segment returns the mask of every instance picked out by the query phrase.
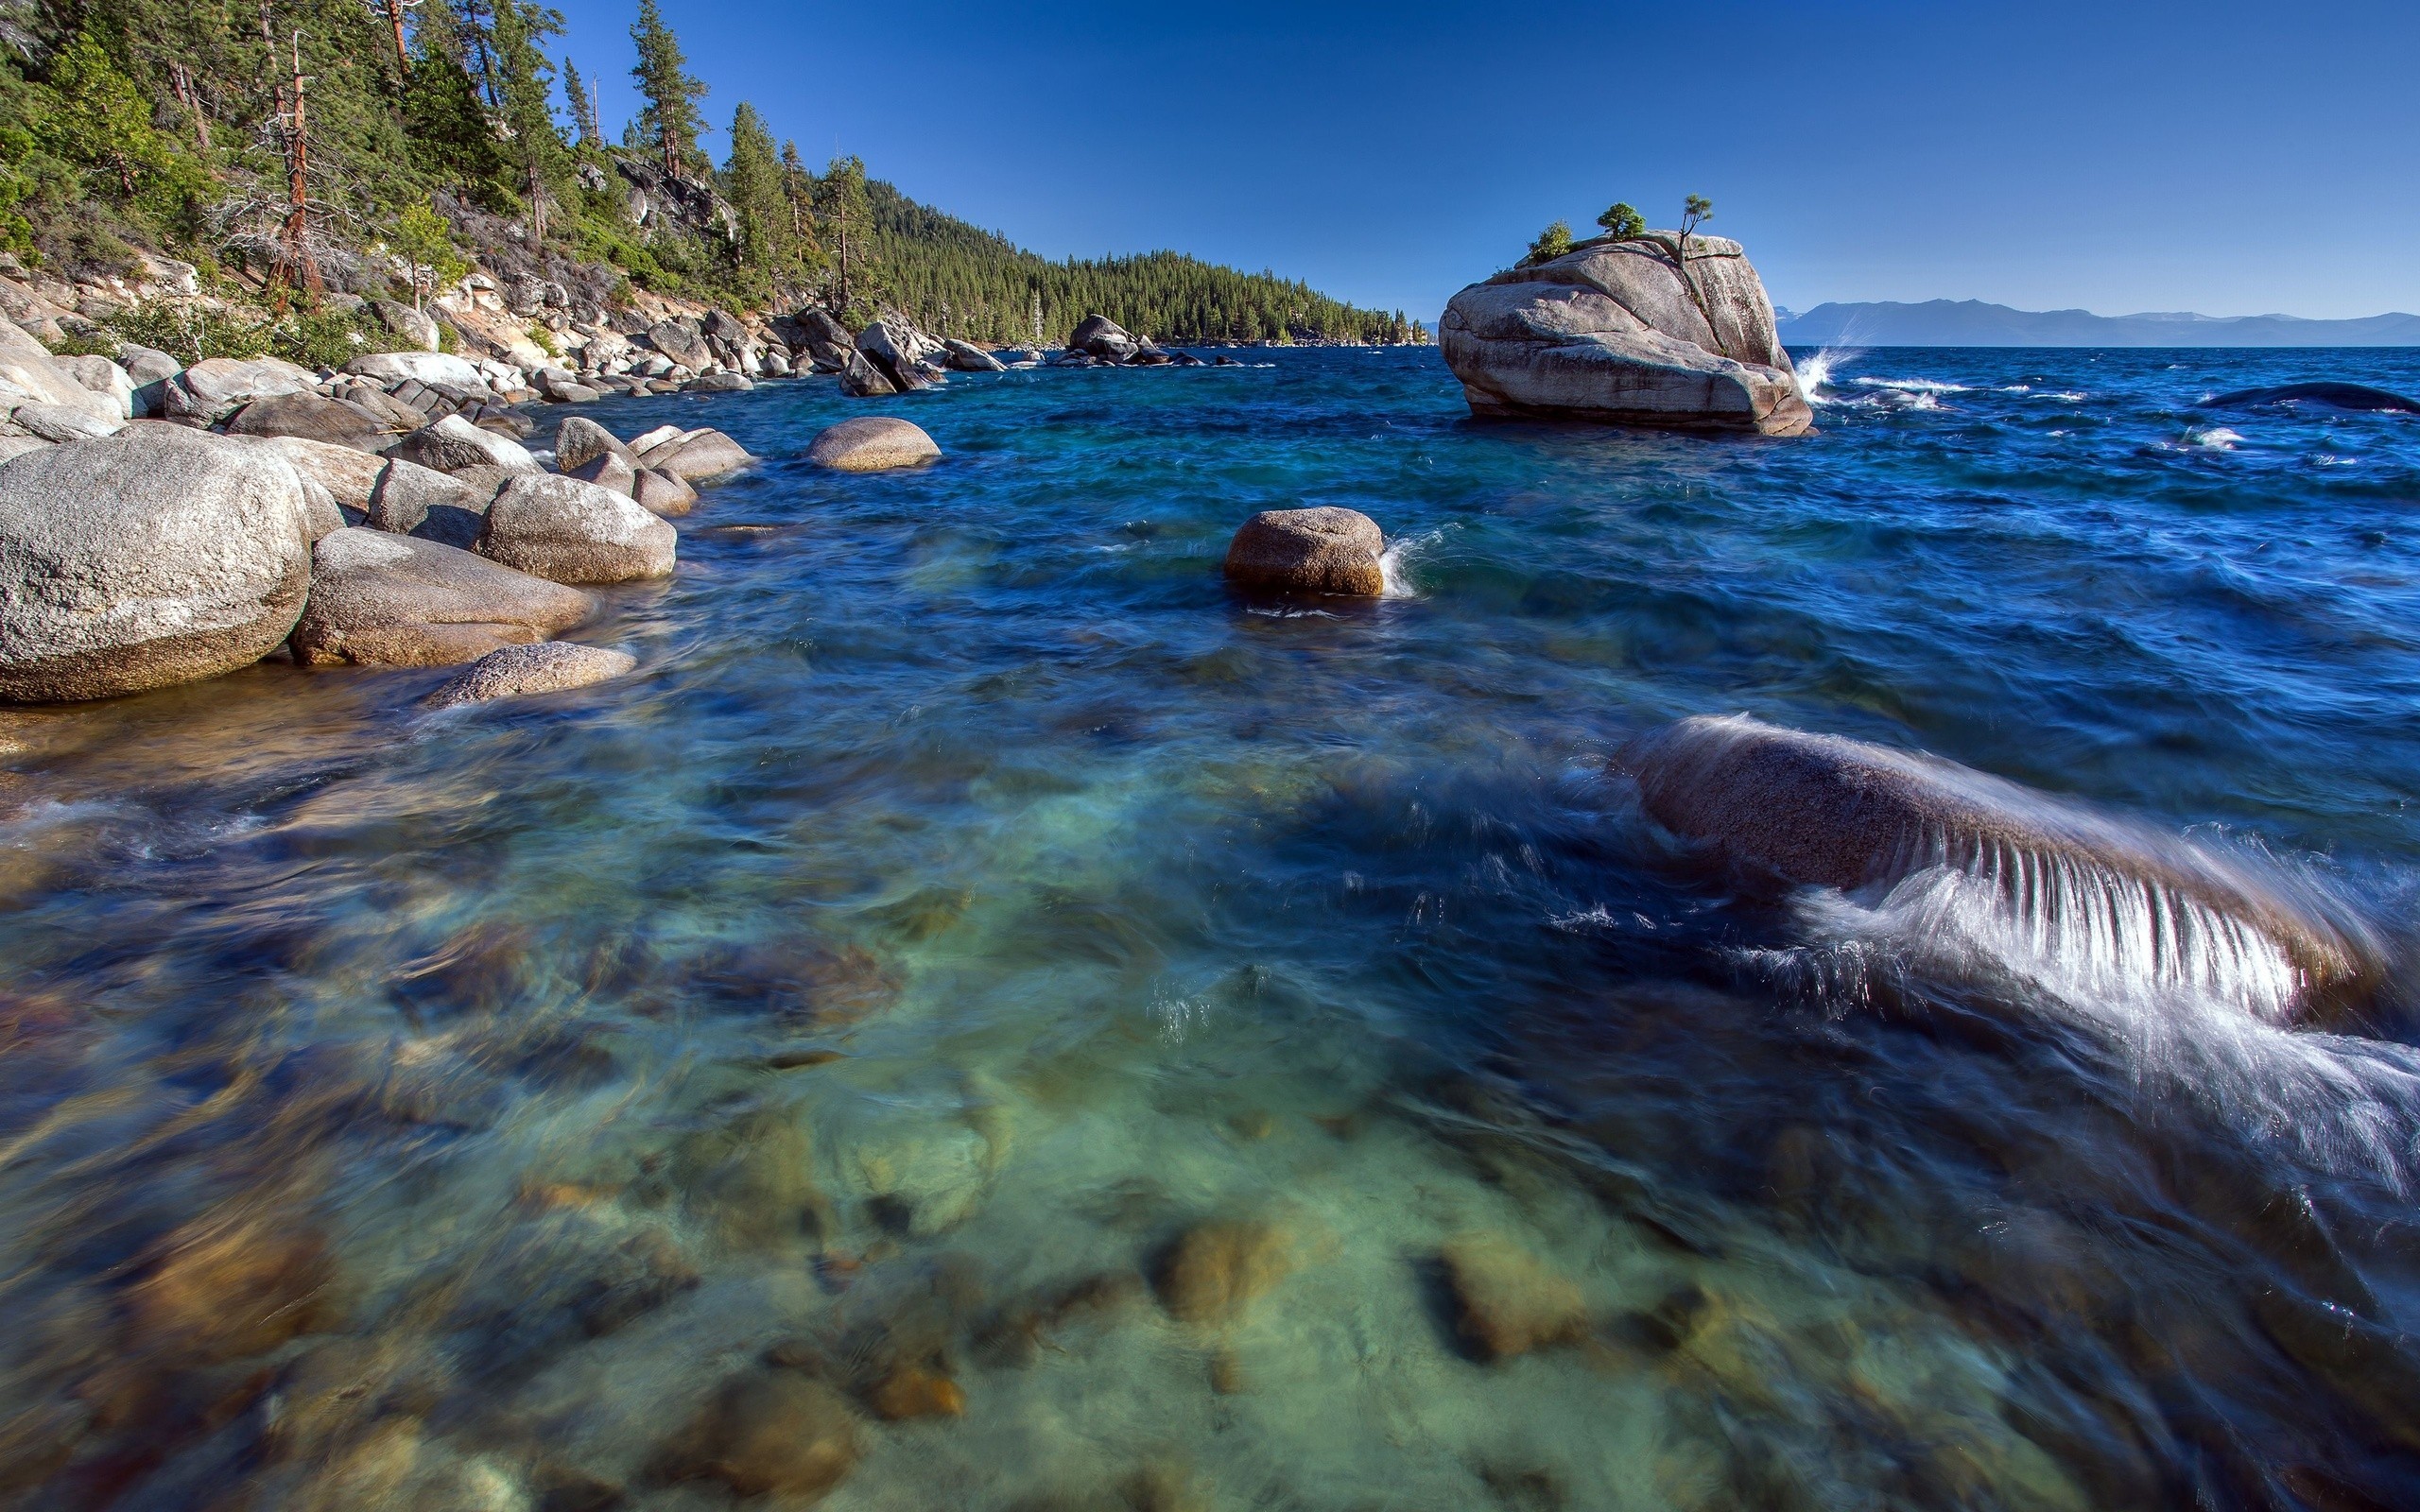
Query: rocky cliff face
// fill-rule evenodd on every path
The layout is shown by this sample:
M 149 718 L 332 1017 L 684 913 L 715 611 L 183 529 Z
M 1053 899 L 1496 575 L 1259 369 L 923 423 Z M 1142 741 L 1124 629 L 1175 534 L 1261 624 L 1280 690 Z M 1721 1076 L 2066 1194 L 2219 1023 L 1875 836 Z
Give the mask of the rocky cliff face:
M 1737 242 L 1704 235 L 1687 238 L 1685 272 L 1677 232 L 1652 232 L 1641 238 L 1586 242 L 1561 258 L 1498 274 L 1456 295 L 1440 324 L 1440 344 L 1476 415 L 1530 415 L 1652 426 L 1741 430 L 1789 436 L 1806 431 L 1812 417 L 1777 335 L 1771 300 Z

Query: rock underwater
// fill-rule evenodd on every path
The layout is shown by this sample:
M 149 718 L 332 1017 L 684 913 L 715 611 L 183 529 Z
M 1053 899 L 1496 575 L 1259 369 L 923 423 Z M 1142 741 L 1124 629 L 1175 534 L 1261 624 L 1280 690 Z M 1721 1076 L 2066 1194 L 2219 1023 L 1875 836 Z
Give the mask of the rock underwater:
M 1719 237 L 1689 236 L 1685 267 L 1673 254 L 1684 245 L 1675 232 L 1652 232 L 1638 238 L 1584 242 L 1561 258 L 1507 271 L 1462 290 L 1450 303 L 1438 328 L 1441 348 L 1477 416 L 1557 418 L 1661 427 L 1749 431 L 1784 437 L 1805 433 L 1813 417 L 1776 331 L 1771 300 L 1737 243 Z

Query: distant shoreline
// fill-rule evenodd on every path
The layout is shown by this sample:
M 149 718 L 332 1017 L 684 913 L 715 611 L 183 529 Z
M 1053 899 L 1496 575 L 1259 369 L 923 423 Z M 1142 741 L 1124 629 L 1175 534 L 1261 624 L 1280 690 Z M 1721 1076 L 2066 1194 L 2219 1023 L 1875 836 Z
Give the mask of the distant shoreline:
M 2079 309 L 2035 312 L 1976 301 L 1826 302 L 1802 313 L 1779 312 L 1779 335 L 1789 346 L 2222 349 L 2420 347 L 2420 316 L 2398 312 L 2349 319 L 2311 319 L 2277 315 L 2210 317 L 2185 312 L 2101 316 Z

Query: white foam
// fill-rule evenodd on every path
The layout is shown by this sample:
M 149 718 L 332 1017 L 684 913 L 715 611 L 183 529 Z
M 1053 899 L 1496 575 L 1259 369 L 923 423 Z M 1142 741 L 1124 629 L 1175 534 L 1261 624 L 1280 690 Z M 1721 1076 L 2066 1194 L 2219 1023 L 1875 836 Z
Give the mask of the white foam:
M 2250 1143 L 2276 1146 L 2319 1168 L 2381 1180 L 2399 1194 L 2420 1188 L 2420 1053 L 2402 1045 L 2287 1027 L 2287 1017 L 2304 983 L 2290 958 L 2261 932 L 2174 892 L 2070 863 L 2009 855 L 1914 871 L 1876 901 L 1810 888 L 1793 902 L 1813 943 L 1794 950 L 1749 953 L 1751 960 L 1840 1013 L 1870 1008 L 1876 980 L 1893 973 L 1982 988 L 1996 1000 L 2093 1037 L 2144 1098 L 2215 1120 Z
M 2191 447 L 2214 451 L 2231 451 L 2245 438 L 2241 435 L 2226 427 L 2189 430 L 2185 437 L 2186 443 Z
M 1416 598 L 1419 594 L 1409 576 L 1408 569 L 1414 558 L 1444 539 L 1445 527 L 1442 527 L 1415 535 L 1401 537 L 1388 542 L 1379 558 L 1384 587 L 1382 596 L 1389 598 Z
M 1931 395 L 1970 392 L 1971 387 L 1949 382 L 1918 378 L 1912 379 L 1894 379 L 1859 377 L 1850 381 L 1857 386 L 1910 393 Z

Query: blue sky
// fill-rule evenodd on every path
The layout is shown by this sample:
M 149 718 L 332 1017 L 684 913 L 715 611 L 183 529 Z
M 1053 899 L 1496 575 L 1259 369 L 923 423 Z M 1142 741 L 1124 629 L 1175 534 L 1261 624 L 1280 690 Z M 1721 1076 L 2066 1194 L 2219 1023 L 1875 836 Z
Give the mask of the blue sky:
M 1506 264 L 1554 216 L 1582 226 L 1617 197 L 1666 225 L 1687 192 L 1713 198 L 1716 231 L 1745 240 L 1777 302 L 1802 309 L 1825 300 L 1977 298 L 2025 307 L 2340 317 L 2420 309 L 2420 3 L 1954 3 L 1504 5 L 1314 3 L 725 3 L 659 0 L 711 94 L 704 108 L 719 127 L 744 97 L 819 165 L 838 146 L 911 195 L 1054 257 L 1168 249 L 1300 277 L 1337 296 L 1432 319 L 1456 288 Z M 609 132 L 633 111 L 627 29 L 636 0 L 572 0 L 562 50 L 601 83 Z

